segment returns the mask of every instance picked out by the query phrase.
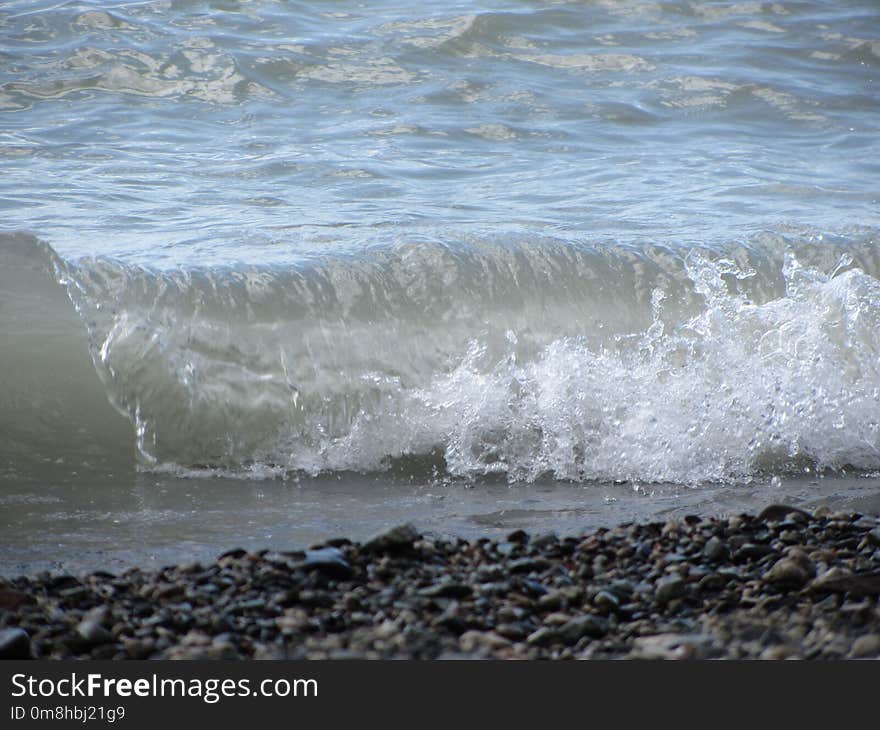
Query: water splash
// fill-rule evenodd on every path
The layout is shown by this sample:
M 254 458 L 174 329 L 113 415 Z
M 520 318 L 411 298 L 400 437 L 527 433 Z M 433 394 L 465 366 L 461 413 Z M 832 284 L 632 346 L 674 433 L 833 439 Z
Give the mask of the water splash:
M 801 263 L 817 256 L 807 244 L 768 250 L 691 251 L 685 255 L 642 251 L 507 244 L 470 248 L 403 247 L 311 270 L 196 271 L 161 274 L 98 260 L 69 269 L 70 292 L 90 327 L 96 363 L 115 405 L 133 420 L 143 465 L 150 468 L 257 474 L 386 469 L 395 458 L 441 458 L 452 476 L 502 475 L 512 481 L 541 479 L 695 483 L 747 480 L 757 475 L 841 468 L 876 469 L 880 464 L 880 281 L 873 270 L 875 249 L 871 239 L 842 253 L 822 243 L 823 265 Z

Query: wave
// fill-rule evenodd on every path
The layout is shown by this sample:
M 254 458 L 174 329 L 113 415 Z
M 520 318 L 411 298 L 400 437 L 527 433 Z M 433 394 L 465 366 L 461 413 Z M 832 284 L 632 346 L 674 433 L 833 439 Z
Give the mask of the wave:
M 880 260 L 875 231 L 867 229 L 834 238 L 795 230 L 716 247 L 577 245 L 550 240 L 404 243 L 282 268 L 244 266 L 157 271 L 107 259 L 64 260 L 31 234 L 0 234 L 0 326 L 3 381 L 0 427 L 8 464 L 29 455 L 137 461 L 141 467 L 177 473 L 275 476 L 297 472 L 378 471 L 401 459 L 432 459 L 451 476 L 501 475 L 513 481 L 552 477 L 574 481 L 731 482 L 761 474 L 845 468 L 880 469 Z

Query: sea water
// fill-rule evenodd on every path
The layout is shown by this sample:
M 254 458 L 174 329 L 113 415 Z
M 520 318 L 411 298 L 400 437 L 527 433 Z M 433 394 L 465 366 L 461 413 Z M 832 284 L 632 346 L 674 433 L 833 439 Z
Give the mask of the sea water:
M 794 484 L 791 499 L 876 499 L 880 462 L 880 11 L 875 2 L 338 2 L 159 0 L 104 2 L 13 0 L 0 6 L 0 499 L 8 542 L 3 562 L 40 560 L 72 546 L 113 551 L 128 533 L 136 545 L 205 540 L 295 540 L 360 529 L 359 512 L 371 528 L 393 517 L 457 532 L 532 523 L 546 513 L 548 528 L 694 508 L 715 512 L 772 499 L 780 484 Z

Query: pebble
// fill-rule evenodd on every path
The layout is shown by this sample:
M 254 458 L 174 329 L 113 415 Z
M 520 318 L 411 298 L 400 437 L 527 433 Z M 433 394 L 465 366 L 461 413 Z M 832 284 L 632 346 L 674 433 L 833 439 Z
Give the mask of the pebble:
M 620 606 L 620 599 L 610 591 L 606 590 L 600 590 L 594 597 L 592 602 L 596 609 L 603 613 L 609 613 L 617 611 Z
M 291 553 L 229 551 L 213 563 L 82 577 L 44 574 L 0 580 L 0 654 L 44 658 L 220 659 L 391 658 L 787 658 L 830 659 L 870 657 L 880 655 L 880 550 L 871 536 L 877 528 L 874 518 L 817 510 L 811 515 L 786 505 L 775 505 L 756 516 L 742 515 L 727 519 L 689 517 L 660 524 L 630 524 L 572 538 L 513 531 L 503 541 L 423 538 L 411 524 L 393 528 L 360 545 L 343 538 Z
M 880 634 L 867 634 L 856 638 L 853 642 L 849 655 L 853 658 L 859 658 L 874 657 L 880 655 Z
M 705 658 L 710 652 L 713 642 L 711 637 L 702 635 L 660 634 L 651 636 L 637 637 L 633 642 L 633 647 L 629 657 L 634 659 L 653 660 L 661 659 L 668 660 L 677 660 Z
M 23 659 L 31 659 L 31 642 L 27 632 L 19 628 L 6 628 L 0 630 L 0 659 L 6 660 Z
M 568 644 L 576 644 L 582 637 L 600 638 L 606 635 L 608 631 L 609 623 L 606 619 L 590 614 L 571 619 L 559 628 L 559 632 L 563 639 Z
M 686 585 L 684 580 L 679 576 L 672 575 L 661 579 L 657 583 L 655 589 L 655 599 L 659 605 L 666 605 L 671 601 L 684 595 Z
M 410 549 L 413 545 L 421 536 L 417 529 L 411 524 L 407 523 L 393 528 L 372 538 L 365 543 L 362 548 L 366 552 L 376 553 L 391 552 L 398 552 Z
M 510 646 L 511 641 L 493 632 L 472 631 L 464 632 L 459 638 L 459 645 L 462 652 L 471 653 L 481 650 L 498 650 Z
M 705 543 L 703 550 L 703 555 L 705 559 L 711 562 L 718 562 L 724 560 L 730 552 L 727 547 L 717 536 L 713 536 Z
M 808 520 L 813 517 L 810 513 L 802 509 L 788 505 L 778 504 L 771 504 L 766 507 L 757 515 L 757 519 L 761 521 L 774 521 L 779 522 L 791 517 L 793 515 L 802 519 Z
M 810 577 L 808 571 L 797 561 L 790 558 L 781 558 L 768 570 L 763 574 L 762 578 L 765 582 L 770 583 L 782 588 L 798 588 L 806 584 Z
M 546 646 L 561 641 L 561 634 L 556 628 L 546 627 L 541 627 L 526 637 L 526 643 L 538 646 Z
M 86 647 L 90 648 L 114 641 L 113 635 L 101 625 L 101 622 L 93 619 L 86 619 L 79 623 L 76 628 L 76 632 L 82 643 Z
M 856 596 L 873 596 L 880 595 L 880 570 L 874 570 L 866 573 L 856 574 L 846 568 L 834 566 L 815 578 L 809 586 L 810 590 L 818 592 L 849 593 Z
M 352 576 L 352 570 L 350 565 L 346 560 L 344 554 L 341 550 L 335 547 L 326 547 L 307 551 L 302 566 L 306 571 L 316 571 L 330 578 L 344 580 Z

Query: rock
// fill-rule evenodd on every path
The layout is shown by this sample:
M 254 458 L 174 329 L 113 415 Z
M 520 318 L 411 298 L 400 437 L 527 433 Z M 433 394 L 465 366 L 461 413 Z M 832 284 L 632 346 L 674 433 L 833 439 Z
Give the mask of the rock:
M 701 578 L 698 584 L 698 590 L 701 592 L 711 592 L 721 590 L 728 582 L 728 578 L 717 573 L 709 573 Z
M 266 601 L 262 597 L 249 600 L 230 606 L 228 609 L 229 614 L 236 615 L 245 614 L 249 612 L 260 612 L 266 607 Z
M 880 527 L 877 527 L 866 534 L 866 538 L 869 544 L 876 547 L 880 545 Z
M 244 557 L 248 554 L 247 551 L 241 548 L 235 548 L 225 552 L 218 556 L 218 560 L 223 560 L 221 559 L 228 558 L 234 560 L 240 559 Z
M 344 580 L 352 576 L 352 569 L 341 550 L 335 547 L 326 547 L 318 549 L 306 551 L 305 560 L 297 566 L 306 571 L 321 573 L 330 579 Z
M 498 625 L 495 629 L 496 633 L 513 641 L 520 641 L 526 638 L 532 631 L 532 627 L 525 622 L 519 622 L 503 623 Z
M 567 604 L 567 600 L 565 592 L 561 590 L 554 590 L 540 597 L 538 601 L 538 606 L 543 610 L 555 611 L 556 610 L 565 607 Z
M 465 632 L 466 626 L 465 619 L 467 614 L 461 611 L 458 602 L 453 599 L 440 615 L 431 622 L 433 626 L 441 626 L 454 633 L 459 635 Z
M 481 566 L 477 569 L 474 575 L 475 582 L 480 583 L 492 582 L 501 580 L 506 574 L 504 570 L 500 566 L 491 564 Z
M 629 600 L 634 592 L 635 588 L 634 584 L 631 581 L 623 579 L 611 581 L 607 589 L 621 602 Z
M 125 638 L 123 641 L 123 648 L 127 656 L 131 659 L 139 660 L 146 659 L 151 655 L 155 647 L 153 641 L 146 639 L 135 639 Z
M 81 641 L 79 643 L 85 648 L 90 648 L 114 641 L 114 637 L 108 630 L 104 628 L 99 620 L 91 619 L 85 619 L 76 627 L 76 633 Z
M 558 542 L 558 536 L 554 532 L 549 532 L 541 535 L 537 536 L 531 540 L 531 547 L 538 550 L 543 550 Z
M 792 514 L 798 515 L 801 519 L 810 520 L 814 516 L 802 509 L 788 505 L 780 504 L 771 504 L 766 507 L 757 515 L 757 519 L 761 521 L 773 521 L 778 522 L 782 521 L 787 517 Z
M 774 552 L 773 548 L 768 545 L 750 543 L 746 543 L 736 551 L 733 557 L 738 562 L 745 562 L 758 561 Z
M 92 621 L 106 627 L 111 619 L 111 612 L 109 606 L 101 605 L 90 610 L 85 613 L 82 618 L 82 621 Z
M 703 550 L 703 556 L 707 561 L 714 562 L 720 562 L 726 559 L 729 555 L 729 550 L 725 544 L 716 536 L 712 536 L 705 544 Z
M 234 660 L 240 658 L 234 647 L 230 644 L 211 644 L 206 646 L 200 645 L 193 646 L 181 645 L 171 646 L 166 652 L 164 658 L 172 660 L 188 660 L 192 661 L 221 660 Z
M 555 643 L 559 643 L 562 637 L 560 633 L 557 629 L 548 627 L 541 627 L 526 637 L 526 643 L 537 646 L 546 646 Z
M 590 614 L 586 614 L 572 619 L 559 628 L 559 634 L 566 643 L 570 645 L 577 643 L 580 639 L 586 636 L 592 638 L 600 638 L 606 635 L 608 631 L 609 624 L 607 620 L 601 617 Z
M 525 557 L 510 562 L 508 566 L 508 571 L 511 573 L 529 573 L 541 567 L 541 563 L 536 559 Z
M 569 614 L 562 612 L 555 612 L 549 614 L 542 619 L 545 626 L 559 627 L 571 620 L 571 616 Z
M 656 602 L 661 605 L 666 605 L 671 601 L 684 595 L 686 585 L 684 580 L 680 576 L 674 575 L 663 577 L 657 581 L 654 594 Z
M 33 598 L 29 595 L 12 589 L 0 589 L 0 609 L 6 609 L 14 611 L 18 609 L 23 604 L 32 602 Z
M 533 598 L 545 595 L 550 591 L 540 582 L 535 580 L 519 578 L 514 583 L 515 587 Z
M 848 569 L 835 566 L 815 578 L 809 585 L 809 590 L 816 592 L 849 593 L 855 596 L 871 596 L 880 595 L 880 570 L 863 573 L 854 573 Z
M 31 643 L 30 638 L 27 632 L 19 627 L 0 629 L 0 659 L 4 660 L 31 659 Z
M 170 583 L 163 583 L 156 586 L 152 593 L 152 600 L 165 600 L 172 599 L 182 594 L 185 590 L 185 586 L 176 582 Z
M 776 561 L 772 567 L 763 574 L 762 580 L 780 588 L 800 588 L 810 580 L 815 571 L 811 572 L 807 564 L 812 565 L 804 554 L 806 562 L 789 557 L 784 557 Z
M 760 654 L 759 659 L 773 661 L 785 660 L 792 655 L 793 651 L 790 647 L 777 645 L 765 648 Z
M 461 650 L 466 653 L 473 653 L 480 650 L 495 651 L 508 647 L 511 642 L 507 639 L 493 632 L 468 631 L 459 636 L 459 646 Z
M 615 594 L 608 590 L 600 590 L 593 598 L 592 602 L 596 609 L 603 613 L 607 614 L 618 610 L 620 606 L 620 600 Z
M 707 655 L 713 644 L 712 636 L 697 634 L 690 635 L 668 634 L 661 634 L 657 635 L 637 637 L 633 642 L 633 647 L 628 658 L 648 660 L 655 660 L 659 659 L 668 660 L 698 659 Z
M 506 541 L 510 543 L 516 543 L 523 544 L 528 542 L 529 538 L 528 533 L 521 529 L 517 529 L 507 535 Z
M 408 523 L 393 528 L 372 538 L 362 546 L 362 550 L 369 553 L 389 553 L 402 552 L 410 549 L 421 536 L 417 529 L 412 524 Z
M 872 657 L 880 655 L 880 635 L 876 634 L 866 634 L 855 639 L 850 650 L 849 656 L 853 658 L 859 658 Z
M 469 585 L 455 581 L 442 581 L 417 591 L 419 595 L 431 598 L 464 598 L 471 595 L 472 589 Z
M 390 619 L 387 619 L 374 629 L 374 633 L 375 637 L 383 640 L 387 640 L 400 633 L 401 627 L 397 622 Z

